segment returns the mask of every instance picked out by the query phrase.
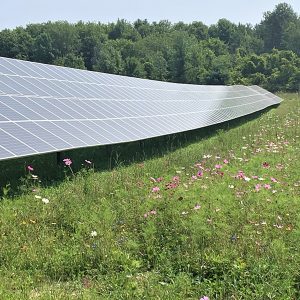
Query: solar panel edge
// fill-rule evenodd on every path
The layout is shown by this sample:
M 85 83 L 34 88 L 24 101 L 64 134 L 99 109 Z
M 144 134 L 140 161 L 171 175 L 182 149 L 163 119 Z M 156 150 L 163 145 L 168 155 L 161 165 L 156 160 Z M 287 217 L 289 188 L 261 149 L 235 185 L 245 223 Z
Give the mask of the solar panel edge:
M 36 141 L 40 140 L 53 148 L 46 151 L 37 151 L 33 146 L 33 141 L 21 142 L 25 145 L 23 150 L 19 149 L 19 155 L 7 149 L 0 143 L 0 149 L 5 149 L 3 156 L 0 151 L 0 160 L 7 159 L 7 151 L 12 154 L 11 158 L 22 157 L 104 145 L 130 142 L 192 130 L 230 120 L 262 110 L 267 107 L 279 104 L 283 99 L 258 86 L 203 86 L 188 84 L 167 83 L 160 81 L 141 79 L 125 76 L 108 74 L 91 71 L 73 69 L 0 57 L 0 69 L 4 58 L 11 64 L 20 64 L 14 68 L 15 73 L 19 69 L 21 74 L 40 74 L 46 74 L 51 71 L 50 79 L 38 80 L 34 77 L 26 77 L 25 81 L 16 77 L 6 82 L 14 85 L 15 91 L 20 93 L 11 95 L 0 90 L 0 104 L 8 109 L 0 111 L 0 129 L 7 134 L 1 125 L 8 123 L 20 125 L 34 137 Z M 76 80 L 80 80 L 80 74 L 88 74 L 84 72 L 90 72 L 90 78 L 107 78 L 110 85 L 85 85 L 84 77 L 76 86 Z M 32 122 L 37 124 L 40 128 L 48 131 L 48 139 L 52 135 L 57 137 L 60 142 L 54 146 L 54 140 L 47 140 L 38 132 L 34 132 L 23 122 Z M 93 99 L 90 103 L 86 102 L 90 96 L 97 96 L 105 86 L 106 91 L 103 95 Z M 63 81 L 64 75 L 70 80 L 74 74 L 74 82 Z M 47 89 L 46 84 L 54 80 L 58 80 Z M 4 96 L 15 100 L 10 103 L 4 100 Z M 105 95 L 112 96 L 117 99 L 102 99 Z M 133 100 L 119 100 L 124 95 Z M 69 94 L 73 98 L 58 98 L 59 95 L 63 97 Z M 23 95 L 24 90 L 26 94 L 32 92 L 32 96 Z M 14 148 L 12 135 L 10 147 Z M 35 93 L 42 93 L 50 96 L 42 96 Z M 37 144 L 39 150 L 45 146 Z M 10 133 L 15 130 L 11 124 Z M 0 79 L 7 77 L 12 75 L 3 75 Z M 34 69 L 34 64 L 38 64 L 38 68 Z M 28 106 L 24 105 L 25 98 Z M 144 89 L 141 83 L 146 84 Z M 53 97 L 57 86 L 58 90 Z M 125 89 L 130 87 L 136 90 Z M 36 116 L 41 116 L 40 121 Z M 32 152 L 24 149 L 32 149 Z

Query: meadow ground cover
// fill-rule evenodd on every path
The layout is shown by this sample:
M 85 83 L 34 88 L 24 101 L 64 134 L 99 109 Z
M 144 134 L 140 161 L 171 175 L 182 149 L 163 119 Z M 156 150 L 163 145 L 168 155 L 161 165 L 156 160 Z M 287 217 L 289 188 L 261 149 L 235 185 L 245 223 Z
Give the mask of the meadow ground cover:
M 300 299 L 300 96 L 283 94 L 284 101 L 278 108 L 268 111 L 259 118 L 232 129 L 219 132 L 214 136 L 169 153 L 162 157 L 115 168 L 111 171 L 95 172 L 92 161 L 81 162 L 86 166 L 78 173 L 73 173 L 72 159 L 64 158 L 66 178 L 60 185 L 42 189 L 34 165 L 27 166 L 26 192 L 14 198 L 4 195 L 0 205 L 0 260 L 1 266 L 0 299 L 232 299 Z

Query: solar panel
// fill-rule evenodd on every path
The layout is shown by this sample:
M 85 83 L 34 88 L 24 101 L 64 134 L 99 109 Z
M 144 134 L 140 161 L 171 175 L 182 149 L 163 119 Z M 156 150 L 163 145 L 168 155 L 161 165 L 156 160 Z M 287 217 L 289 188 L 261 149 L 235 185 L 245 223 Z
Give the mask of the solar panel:
M 48 65 L 0 57 L 0 160 L 31 155 L 99 145 L 105 145 L 140 140 L 199 128 L 219 123 L 246 115 L 263 109 L 281 102 L 280 98 L 257 86 L 210 86 L 170 83 L 88 71 Z

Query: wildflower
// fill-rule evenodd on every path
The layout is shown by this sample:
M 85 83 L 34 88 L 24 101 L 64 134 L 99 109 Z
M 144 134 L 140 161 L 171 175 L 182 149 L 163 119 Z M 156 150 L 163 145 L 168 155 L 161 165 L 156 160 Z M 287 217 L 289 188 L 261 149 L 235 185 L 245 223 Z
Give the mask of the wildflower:
M 263 168 L 269 168 L 270 167 L 269 163 L 265 162 L 262 164 Z
M 179 176 L 174 176 L 172 180 L 176 182 L 179 181 L 180 177 L 179 179 Z
M 255 186 L 255 190 L 256 192 L 260 191 L 261 187 L 261 184 L 256 184 Z
M 29 165 L 28 164 L 27 168 L 29 172 L 34 171 L 33 167 Z
M 90 234 L 91 237 L 96 237 L 97 236 L 97 232 L 96 231 L 92 231 Z
M 222 165 L 218 164 L 216 164 L 215 167 L 217 169 L 221 169 L 222 167 Z
M 194 210 L 199 210 L 201 207 L 201 205 L 197 204 L 194 206 Z
M 167 184 L 166 183 L 166 188 L 169 189 L 173 189 L 177 187 L 178 186 L 177 182 L 171 182 Z
M 198 177 L 202 177 L 203 176 L 203 172 L 202 171 L 198 171 L 197 176 Z
M 278 180 L 276 178 L 272 177 L 271 176 L 271 181 L 275 183 L 278 183 Z
M 252 177 L 252 179 L 258 179 L 258 176 L 255 175 L 250 177 Z
M 240 179 L 244 179 L 245 177 L 245 175 L 243 171 L 238 171 L 238 174 L 234 177 Z
M 185 215 L 187 215 L 189 213 L 184 211 L 180 214 Z
M 143 215 L 145 219 L 146 218 L 148 217 L 148 213 L 146 213 Z
M 208 296 L 204 296 L 199 299 L 200 300 L 210 300 Z
M 157 183 L 158 181 L 158 183 L 164 180 L 163 179 L 162 177 L 157 178 L 151 177 L 150 176 L 150 180 L 153 182 Z
M 160 191 L 160 188 L 157 186 L 152 188 L 152 192 L 156 192 Z
M 234 188 L 234 185 L 228 185 L 229 188 L 232 189 Z
M 203 155 L 203 157 L 204 159 L 209 158 L 212 156 L 208 154 L 209 155 Z
M 190 178 L 193 180 L 196 180 L 197 178 L 198 177 L 194 175 Z
M 269 190 L 270 188 L 271 190 L 271 185 L 270 184 L 266 184 L 265 183 L 264 188 Z
M 38 176 L 33 174 L 31 174 L 32 179 L 34 179 L 34 180 L 38 179 Z
M 42 199 L 42 197 L 38 195 L 35 195 L 35 198 L 38 199 Z
M 63 159 L 63 163 L 64 162 L 66 166 L 70 166 L 72 164 L 72 160 L 68 158 L 64 158 L 66 159 Z
M 226 159 L 224 159 L 223 162 L 224 164 L 228 164 L 230 162 Z
M 90 165 L 92 164 L 92 162 L 88 160 L 85 160 L 86 163 Z
M 157 213 L 156 210 L 151 210 L 149 213 L 149 214 L 154 215 L 158 214 Z
M 248 182 L 251 180 L 249 177 L 245 176 L 244 179 L 247 183 Z
M 49 202 L 49 199 L 45 198 L 42 198 L 42 202 L 46 204 L 50 203 Z

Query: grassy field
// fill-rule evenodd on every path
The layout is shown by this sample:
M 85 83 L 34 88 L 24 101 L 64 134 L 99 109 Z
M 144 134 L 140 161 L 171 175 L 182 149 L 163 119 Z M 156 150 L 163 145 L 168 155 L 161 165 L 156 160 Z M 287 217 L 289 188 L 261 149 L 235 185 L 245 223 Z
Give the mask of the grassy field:
M 95 170 L 90 162 L 78 161 L 72 156 L 73 163 L 60 171 L 66 179 L 45 188 L 36 176 L 40 176 L 38 168 L 33 164 L 33 171 L 27 171 L 27 176 L 22 182 L 22 193 L 12 198 L 9 186 L 3 187 L 0 214 L 0 299 L 209 299 L 300 299 L 300 98 L 296 95 L 281 94 L 285 101 L 278 108 L 270 110 L 258 118 L 247 122 L 238 127 L 219 131 L 214 135 L 168 153 L 162 156 L 100 172 Z M 72 167 L 77 163 L 86 165 L 80 172 L 73 173 Z

